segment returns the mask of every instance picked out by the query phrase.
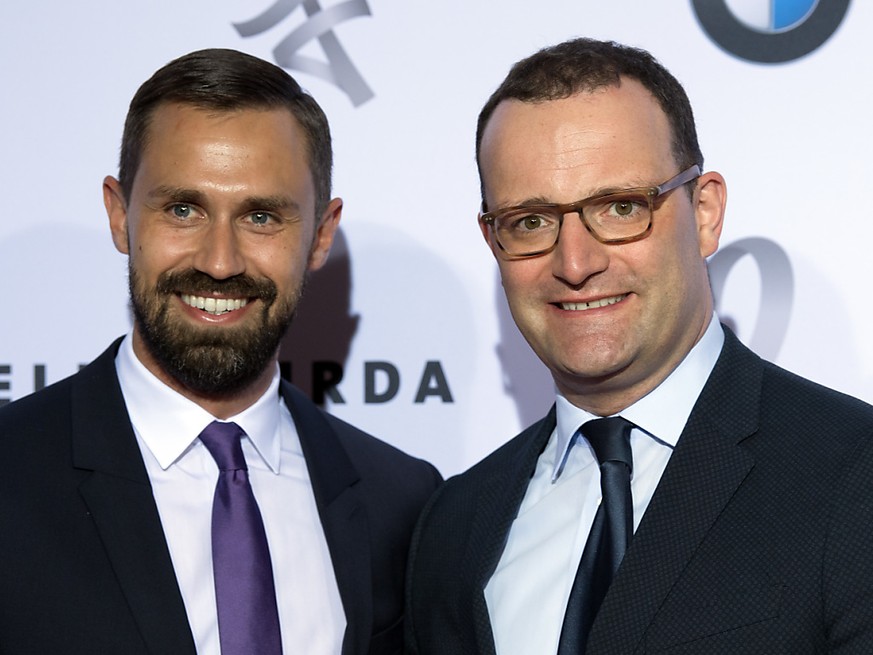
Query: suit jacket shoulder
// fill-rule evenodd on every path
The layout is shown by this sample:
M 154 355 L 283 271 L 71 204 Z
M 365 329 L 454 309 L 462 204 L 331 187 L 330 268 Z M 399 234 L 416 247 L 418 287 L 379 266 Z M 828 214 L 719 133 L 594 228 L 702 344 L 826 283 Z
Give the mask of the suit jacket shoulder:
M 0 558 L 5 563 L 0 569 L 0 650 L 12 652 L 117 653 L 195 653 L 195 647 L 147 475 L 113 368 L 118 341 L 89 366 L 73 376 L 0 409 L 0 441 L 6 455 L 16 462 L 0 480 Z
M 412 456 L 342 420 L 320 409 L 299 390 L 288 382 L 282 381 L 281 391 L 296 423 L 311 474 L 318 477 L 321 490 L 317 492 L 320 502 L 330 502 L 341 489 L 350 484 L 361 484 L 371 491 L 391 496 L 396 494 L 391 505 L 406 503 L 415 507 L 416 516 L 433 491 L 442 481 L 440 474 L 430 463 Z
M 553 407 L 546 417 L 528 428 L 467 471 L 450 479 L 438 490 L 422 513 L 412 543 L 407 584 L 406 631 L 407 653 L 438 653 L 442 655 L 469 653 L 485 654 L 495 652 L 482 590 L 493 572 L 502 552 L 509 529 L 525 493 L 528 481 L 555 425 L 555 411 Z
M 283 381 L 281 392 L 295 422 L 308 468 L 319 513 L 327 541 L 347 621 L 343 655 L 354 653 L 386 654 L 399 652 L 402 645 L 403 617 L 403 594 L 407 556 L 413 528 L 423 506 L 442 480 L 435 468 L 428 463 L 410 456 L 320 409 L 291 384 Z
M 836 652 L 858 654 L 873 652 L 873 559 L 868 550 L 873 527 L 873 407 L 804 379 L 758 358 L 726 330 L 725 346 L 693 410 L 593 626 L 587 652 L 592 653 L 798 653 Z M 547 418 L 465 473 L 449 481 L 426 507 L 413 540 L 407 596 L 407 648 L 413 654 L 494 653 L 493 638 L 483 591 L 497 563 L 539 453 L 555 422 Z
M 194 645 L 148 476 L 124 404 L 114 365 L 118 342 L 80 373 L 0 409 L 0 442 L 17 465 L 0 478 L 0 553 L 0 588 L 5 592 L 0 603 L 0 650 L 13 652 L 116 653 L 194 653 Z M 402 633 L 402 594 L 408 545 L 419 511 L 442 478 L 431 465 L 411 457 L 318 409 L 298 391 L 283 383 L 282 390 L 298 429 L 346 615 L 347 626 L 342 655 L 398 652 Z M 35 629 L 48 623 L 50 630 Z
M 835 652 L 836 643 L 843 643 L 845 653 L 873 652 L 870 616 L 860 618 L 837 599 L 844 596 L 855 601 L 873 584 L 863 560 L 852 560 L 845 555 L 862 543 L 847 525 L 873 527 L 860 498 L 873 498 L 873 486 L 856 473 L 873 465 L 873 407 L 802 378 L 758 358 L 727 330 L 723 350 L 691 414 L 593 627 L 589 645 L 593 652 L 670 653 Z

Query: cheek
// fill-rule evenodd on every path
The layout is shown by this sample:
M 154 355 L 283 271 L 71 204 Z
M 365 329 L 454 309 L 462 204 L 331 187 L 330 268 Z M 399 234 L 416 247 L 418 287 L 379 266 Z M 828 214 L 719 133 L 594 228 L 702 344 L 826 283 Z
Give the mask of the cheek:
M 698 242 L 693 232 L 689 234 L 688 229 L 673 234 L 672 242 L 662 244 L 657 253 L 657 261 L 650 262 L 650 267 L 647 273 L 650 284 L 657 288 L 663 302 L 662 313 L 684 322 L 705 301 L 704 297 L 710 293 L 705 270 L 705 261 L 700 254 Z
M 506 300 L 512 314 L 516 317 L 516 321 L 518 321 L 518 312 L 525 304 L 525 299 L 529 292 L 528 287 L 519 280 L 518 277 L 501 272 L 501 282 Z
M 499 259 L 499 268 L 502 285 L 508 297 L 520 297 L 533 295 L 541 285 L 545 257 L 536 259 L 508 261 Z
M 131 221 L 128 225 L 128 241 L 131 251 L 131 255 L 135 254 L 146 260 L 156 262 L 172 262 L 194 251 L 202 241 L 202 237 L 190 232 L 167 229 L 155 216 L 146 215 L 140 220 Z
M 304 276 L 308 266 L 308 251 L 302 248 L 296 248 L 289 246 L 272 249 L 268 252 L 262 251 L 255 251 L 252 258 L 248 259 L 248 266 L 249 272 L 270 278 L 279 288 L 288 288 L 298 286 Z
M 186 264 L 190 265 L 190 261 L 186 262 L 186 257 L 184 251 L 180 251 L 176 244 L 171 241 L 153 243 L 145 240 L 137 240 L 131 242 L 131 250 L 129 256 L 132 264 L 137 270 L 139 274 L 150 279 L 155 279 L 161 274 L 171 270 L 183 268 Z
M 653 271 L 659 270 L 660 274 L 670 277 L 683 276 L 694 269 L 702 261 L 696 227 L 693 217 L 681 214 L 674 217 L 667 229 L 658 234 L 638 243 L 652 246 L 647 254 L 649 261 L 649 269 Z

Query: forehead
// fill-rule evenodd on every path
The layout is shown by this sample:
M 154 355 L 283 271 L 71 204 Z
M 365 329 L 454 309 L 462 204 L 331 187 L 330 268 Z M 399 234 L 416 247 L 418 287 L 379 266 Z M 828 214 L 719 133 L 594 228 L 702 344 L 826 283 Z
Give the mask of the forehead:
M 309 168 L 305 134 L 295 117 L 286 109 L 244 109 L 228 111 L 218 111 L 177 103 L 167 103 L 157 107 L 150 118 L 141 159 L 134 181 L 134 188 L 141 183 L 196 187 L 211 184 L 228 190 L 236 185 L 271 193 L 282 192 L 299 194 L 312 191 L 311 172 Z
M 480 163 L 486 191 L 509 187 L 522 192 L 520 188 L 546 182 L 553 186 L 571 186 L 565 190 L 573 197 L 584 187 L 590 190 L 615 185 L 660 183 L 658 176 L 674 174 L 671 131 L 667 117 L 652 94 L 636 80 L 623 78 L 621 85 L 609 86 L 561 99 L 534 103 L 506 99 L 497 106 L 483 133 L 480 154 Z
M 256 144 L 260 137 L 268 136 L 277 142 L 277 146 L 291 146 L 294 151 L 304 152 L 306 145 L 305 135 L 297 119 L 287 109 L 257 108 L 244 108 L 228 110 L 208 108 L 185 103 L 167 102 L 156 105 L 148 117 L 144 139 L 144 152 L 155 143 L 166 146 L 168 142 L 194 142 L 207 138 L 217 138 L 230 141 L 235 138 Z

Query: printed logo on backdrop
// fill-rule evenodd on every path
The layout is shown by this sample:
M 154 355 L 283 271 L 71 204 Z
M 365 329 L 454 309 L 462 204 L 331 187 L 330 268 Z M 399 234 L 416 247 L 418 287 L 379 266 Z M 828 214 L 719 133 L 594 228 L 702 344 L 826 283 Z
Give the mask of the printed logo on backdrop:
M 352 311 L 352 270 L 350 249 L 343 228 L 339 228 L 326 263 L 323 267 L 309 276 L 305 292 L 288 334 L 280 346 L 279 361 L 282 376 L 296 385 L 317 404 L 323 406 L 327 400 L 336 405 L 378 405 L 410 399 L 416 405 L 431 403 L 451 404 L 455 402 L 447 374 L 446 364 L 432 353 L 411 361 L 407 358 L 402 362 L 390 359 L 383 354 L 367 357 L 365 361 L 349 361 L 350 352 L 361 323 L 361 316 Z M 348 378 L 354 378 L 352 387 L 360 391 L 360 395 L 350 396 L 341 383 Z M 401 293 L 392 290 L 385 281 L 387 296 L 401 297 Z M 378 309 L 372 309 L 369 314 L 371 319 L 378 320 Z M 423 344 L 432 340 L 419 329 Z M 382 257 L 374 252 L 371 261 L 380 261 Z M 435 276 L 444 281 L 449 276 Z
M 756 263 L 760 277 L 760 303 L 755 326 L 748 343 L 749 347 L 767 360 L 775 360 L 783 344 L 790 320 L 794 294 L 794 277 L 791 263 L 786 252 L 775 242 L 761 237 L 750 237 L 732 243 L 720 249 L 709 261 L 710 280 L 720 319 L 730 325 L 735 321 L 719 307 L 729 275 L 740 260 L 748 256 Z
M 716 44 L 737 57 L 753 62 L 770 64 L 788 62 L 809 54 L 828 40 L 835 32 L 841 23 L 848 9 L 849 0 L 692 0 L 693 8 L 704 31 Z
M 328 8 L 322 8 L 319 0 L 277 0 L 274 4 L 259 15 L 245 22 L 233 24 L 237 31 L 242 37 L 251 37 L 265 33 L 289 17 L 301 5 L 306 15 L 305 21 L 283 37 L 273 51 L 276 63 L 281 67 L 315 76 L 341 89 L 349 98 L 354 106 L 358 107 L 373 98 L 374 94 L 342 46 L 333 29 L 338 25 L 353 18 L 372 15 L 366 0 L 346 0 Z M 301 53 L 305 45 L 317 39 L 324 53 L 326 60 L 317 59 Z

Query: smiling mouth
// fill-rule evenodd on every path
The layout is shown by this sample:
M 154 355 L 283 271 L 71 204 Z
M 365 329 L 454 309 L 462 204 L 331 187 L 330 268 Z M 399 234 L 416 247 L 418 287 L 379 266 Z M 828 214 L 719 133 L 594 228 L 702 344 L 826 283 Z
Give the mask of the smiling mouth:
M 202 310 L 210 314 L 218 315 L 238 310 L 245 306 L 248 302 L 248 298 L 237 298 L 233 299 L 227 298 L 201 297 L 184 293 L 180 295 L 182 301 L 189 306 Z
M 557 303 L 561 309 L 569 311 L 583 311 L 607 306 L 615 304 L 625 299 L 628 294 L 621 294 L 621 295 L 603 298 L 587 302 L 580 302 L 576 303 L 570 302 L 565 302 Z

